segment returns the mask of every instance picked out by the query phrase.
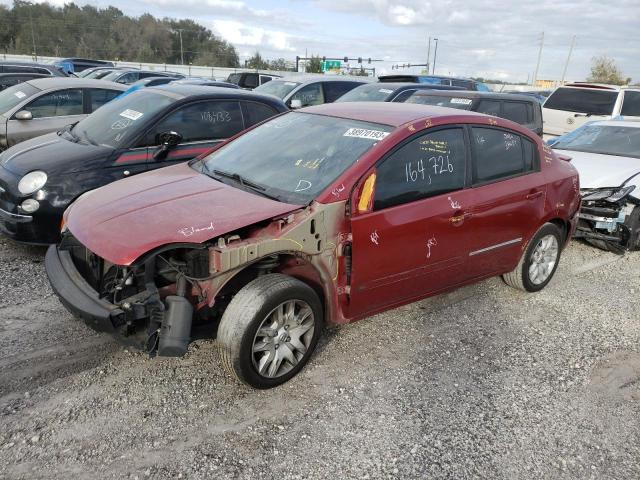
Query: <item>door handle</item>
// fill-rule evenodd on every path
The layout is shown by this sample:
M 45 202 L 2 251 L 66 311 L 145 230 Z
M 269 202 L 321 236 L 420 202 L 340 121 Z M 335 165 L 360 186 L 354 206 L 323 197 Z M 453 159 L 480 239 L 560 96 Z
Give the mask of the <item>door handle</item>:
M 465 212 L 465 213 L 458 215 L 453 216 L 449 218 L 449 222 L 453 225 L 460 225 L 466 219 L 471 217 L 473 213 L 469 212 Z
M 539 197 L 544 194 L 544 191 L 540 190 L 540 191 L 533 192 L 526 195 L 526 199 L 529 200 L 535 199 Z

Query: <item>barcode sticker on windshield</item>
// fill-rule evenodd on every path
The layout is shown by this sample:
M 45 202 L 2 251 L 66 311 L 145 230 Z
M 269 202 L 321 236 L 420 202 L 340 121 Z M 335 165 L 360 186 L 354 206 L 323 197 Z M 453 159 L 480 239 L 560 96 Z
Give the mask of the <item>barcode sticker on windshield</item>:
M 393 90 L 385 89 L 383 88 L 378 90 L 381 93 L 385 93 L 389 94 L 393 93 Z
M 381 140 L 390 134 L 387 132 L 382 131 L 356 128 L 351 128 L 345 132 L 342 136 L 348 137 L 352 137 L 368 139 L 373 140 Z
M 26 95 L 25 93 L 21 91 L 18 91 L 14 93 L 14 94 L 17 98 L 22 99 L 26 97 Z
M 134 121 L 138 119 L 143 116 L 143 113 L 135 111 L 136 110 L 126 109 L 126 110 L 120 113 L 119 115 L 126 118 Z
M 468 105 L 472 103 L 472 101 L 471 99 L 459 98 L 451 98 L 450 101 L 450 103 L 455 104 L 459 104 Z

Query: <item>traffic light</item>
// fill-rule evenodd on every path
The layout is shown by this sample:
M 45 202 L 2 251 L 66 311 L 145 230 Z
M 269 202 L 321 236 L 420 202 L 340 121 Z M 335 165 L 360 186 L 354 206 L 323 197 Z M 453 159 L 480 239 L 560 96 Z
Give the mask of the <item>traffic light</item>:
M 362 58 L 360 57 L 358 57 L 358 63 L 361 64 L 362 62 Z
M 348 59 L 349 60 L 347 56 L 345 56 L 343 60 L 344 60 L 344 63 L 348 63 Z
M 371 58 L 368 58 L 368 63 L 371 64 Z
M 322 58 L 322 62 L 326 62 L 326 56 L 323 56 Z

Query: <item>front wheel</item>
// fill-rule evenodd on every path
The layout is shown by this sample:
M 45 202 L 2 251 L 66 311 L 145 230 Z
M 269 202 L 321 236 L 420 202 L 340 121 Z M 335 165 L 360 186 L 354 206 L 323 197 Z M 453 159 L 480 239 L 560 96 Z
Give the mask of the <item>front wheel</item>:
M 538 230 L 529 243 L 516 268 L 512 271 L 503 275 L 504 281 L 512 287 L 529 292 L 537 292 L 544 288 L 549 282 L 555 273 L 560 259 L 561 231 L 557 226 L 551 223 L 546 223 Z
M 317 343 L 323 324 L 323 311 L 321 302 L 314 290 L 299 280 L 280 274 L 269 274 L 257 278 L 250 282 L 237 293 L 227 307 L 222 317 L 217 336 L 219 353 L 222 363 L 227 370 L 245 384 L 260 389 L 272 388 L 287 381 L 298 373 L 308 361 Z

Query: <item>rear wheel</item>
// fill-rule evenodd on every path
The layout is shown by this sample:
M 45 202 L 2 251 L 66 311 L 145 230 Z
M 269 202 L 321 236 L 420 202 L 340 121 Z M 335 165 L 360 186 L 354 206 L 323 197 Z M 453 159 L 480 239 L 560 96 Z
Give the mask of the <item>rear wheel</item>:
M 513 287 L 530 292 L 535 292 L 544 288 L 552 278 L 557 268 L 560 258 L 561 232 L 557 226 L 551 223 L 546 223 L 538 230 L 529 243 L 517 266 L 513 271 L 503 275 L 504 282 Z
M 219 354 L 224 367 L 241 381 L 253 387 L 262 389 L 274 387 L 287 381 L 298 373 L 308 361 L 317 343 L 323 324 L 323 312 L 320 300 L 314 290 L 299 280 L 280 274 L 269 274 L 257 278 L 248 284 L 237 293 L 229 304 L 222 317 L 218 333 Z

